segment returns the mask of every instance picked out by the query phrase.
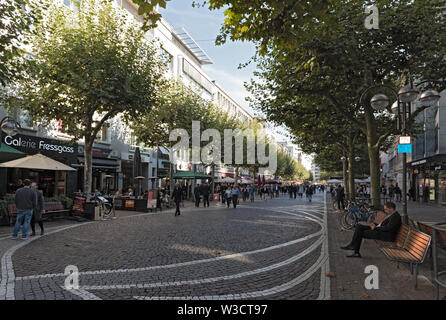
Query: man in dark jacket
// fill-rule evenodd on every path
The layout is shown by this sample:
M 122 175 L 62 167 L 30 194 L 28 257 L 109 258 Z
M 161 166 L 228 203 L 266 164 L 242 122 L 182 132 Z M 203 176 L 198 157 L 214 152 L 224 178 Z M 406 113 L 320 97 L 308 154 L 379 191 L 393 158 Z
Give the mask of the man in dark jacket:
M 200 185 L 200 193 L 203 197 L 203 198 L 204 207 L 209 207 L 209 201 L 210 187 L 206 182 Z
M 31 189 L 31 182 L 29 179 L 25 179 L 24 183 L 24 187 L 17 190 L 15 194 L 15 204 L 18 211 L 16 221 L 13 232 L 13 238 L 16 239 L 23 219 L 24 223 L 22 231 L 22 239 L 28 239 L 27 234 L 30 224 L 31 219 L 33 214 L 33 210 L 37 208 L 37 196 L 34 190 Z
M 359 223 L 356 225 L 354 234 L 352 240 L 350 244 L 346 246 L 341 248 L 345 250 L 354 250 L 354 253 L 350 255 L 347 255 L 347 257 L 361 257 L 359 252 L 362 241 L 363 238 L 370 239 L 376 239 L 384 241 L 394 241 L 397 234 L 401 226 L 401 218 L 400 214 L 396 210 L 396 205 L 392 202 L 388 202 L 384 204 L 384 209 L 388 216 L 379 224 L 375 222 L 371 223 Z
M 336 198 L 338 206 L 338 209 L 341 210 L 341 206 L 342 204 L 342 209 L 343 211 L 345 207 L 344 202 L 345 195 L 344 188 L 340 185 L 339 184 L 336 190 Z
M 44 212 L 44 198 L 42 192 L 38 191 L 38 186 L 36 182 L 32 182 L 31 187 L 36 193 L 37 199 L 37 208 L 34 210 L 33 215 L 31 221 L 31 226 L 32 232 L 31 236 L 35 236 L 36 235 L 35 230 L 35 224 L 36 220 L 39 225 L 41 231 L 41 235 L 44 235 L 44 229 L 42 219 L 42 215 Z
M 175 216 L 180 215 L 180 204 L 182 200 L 182 195 L 183 193 L 181 188 L 179 185 L 179 183 L 176 183 L 173 191 L 173 195 L 172 196 L 175 202 L 176 206 Z
M 197 207 L 199 207 L 200 201 L 200 186 L 196 185 L 194 189 L 195 205 Z

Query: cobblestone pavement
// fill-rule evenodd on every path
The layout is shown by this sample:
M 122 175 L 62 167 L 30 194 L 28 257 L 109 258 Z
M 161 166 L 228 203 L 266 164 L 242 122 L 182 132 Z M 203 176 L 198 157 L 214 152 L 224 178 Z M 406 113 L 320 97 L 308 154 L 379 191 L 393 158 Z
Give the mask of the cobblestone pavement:
M 242 202 L 236 209 L 223 207 L 199 208 L 187 208 L 176 218 L 171 211 L 125 217 L 114 220 L 65 225 L 50 231 L 45 236 L 26 241 L 20 240 L 0 239 L 1 268 L 0 299 L 151 299 L 155 300 L 180 299 L 330 299 L 330 283 L 325 273 L 329 271 L 325 200 L 321 193 L 310 203 L 303 199 L 290 199 L 286 197 L 264 201 Z M 67 289 L 65 283 L 74 284 L 65 273 L 66 267 L 72 265 L 79 269 L 79 288 Z

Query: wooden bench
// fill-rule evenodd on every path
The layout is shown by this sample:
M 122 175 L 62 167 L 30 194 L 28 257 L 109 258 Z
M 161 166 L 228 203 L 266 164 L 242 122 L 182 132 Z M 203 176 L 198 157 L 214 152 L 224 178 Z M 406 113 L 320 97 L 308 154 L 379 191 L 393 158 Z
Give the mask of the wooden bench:
M 414 274 L 415 288 L 417 288 L 418 265 L 424 262 L 424 260 L 431 242 L 431 236 L 424 233 L 413 228 L 408 227 L 408 233 L 402 247 L 381 247 L 380 250 L 391 260 L 399 262 L 404 262 L 410 264 L 412 274 Z
M 48 216 L 52 216 L 57 215 L 63 213 L 67 213 L 71 211 L 68 209 L 64 209 L 63 205 L 60 201 L 58 202 L 45 202 L 44 204 L 44 208 L 45 212 L 42 214 L 48 217 Z M 9 204 L 8 206 L 9 220 L 11 226 L 14 222 L 18 212 L 17 207 L 13 204 Z
M 402 224 L 397 234 L 394 242 L 385 241 L 379 240 L 375 240 L 375 241 L 381 249 L 382 248 L 403 248 L 404 245 L 409 234 L 410 227 L 406 225 Z

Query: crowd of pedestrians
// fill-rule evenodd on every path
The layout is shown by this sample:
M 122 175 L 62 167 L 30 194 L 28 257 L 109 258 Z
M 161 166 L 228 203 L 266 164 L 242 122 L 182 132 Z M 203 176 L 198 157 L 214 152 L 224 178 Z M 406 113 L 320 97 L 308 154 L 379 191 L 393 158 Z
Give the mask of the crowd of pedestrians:
M 25 240 L 36 235 L 35 228 L 35 223 L 38 223 L 41 231 L 41 235 L 44 235 L 44 229 L 42 219 L 42 215 L 44 212 L 44 198 L 42 192 L 38 190 L 38 185 L 36 182 L 32 182 L 28 179 L 23 180 L 23 186 L 16 190 L 14 200 L 17 211 L 17 216 L 15 225 L 13 231 L 12 239 L 17 239 L 21 226 L 23 225 L 21 238 Z M 32 231 L 31 235 L 27 235 L 30 227 Z

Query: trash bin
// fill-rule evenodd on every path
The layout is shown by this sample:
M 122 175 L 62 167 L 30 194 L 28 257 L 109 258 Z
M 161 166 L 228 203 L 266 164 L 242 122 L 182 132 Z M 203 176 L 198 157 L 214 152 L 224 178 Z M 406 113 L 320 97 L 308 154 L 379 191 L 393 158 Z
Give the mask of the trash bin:
M 88 219 L 89 220 L 95 220 L 95 202 L 85 202 L 83 205 L 84 210 L 83 212 L 84 218 Z

